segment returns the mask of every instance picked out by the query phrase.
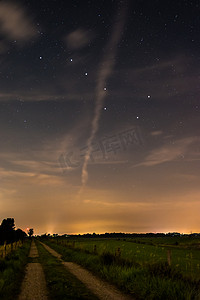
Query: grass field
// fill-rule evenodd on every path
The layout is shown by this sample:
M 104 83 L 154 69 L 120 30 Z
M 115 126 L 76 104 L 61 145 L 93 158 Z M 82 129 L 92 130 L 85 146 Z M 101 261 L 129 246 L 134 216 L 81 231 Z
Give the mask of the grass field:
M 59 240 L 59 243 L 63 244 L 75 249 L 78 249 L 92 253 L 96 249 L 97 254 L 101 255 L 102 253 L 107 252 L 114 254 L 120 253 L 121 257 L 127 260 L 136 262 L 142 266 L 146 264 L 149 264 L 161 262 L 163 263 L 168 261 L 169 251 L 170 249 L 171 257 L 171 266 L 182 272 L 183 274 L 196 279 L 200 279 L 200 240 L 196 239 L 166 238 L 145 239 L 144 237 L 143 239 L 134 240 L 128 239 L 129 240 L 119 239 L 83 239 L 69 240 L 65 239 Z
M 76 261 L 91 270 L 99 276 L 115 284 L 121 289 L 139 299 L 163 299 L 200 299 L 199 295 L 200 269 L 200 258 L 199 239 L 192 240 L 188 238 L 181 239 L 173 238 L 160 238 L 152 239 L 148 238 L 136 239 L 80 239 L 52 239 L 47 242 L 62 254 L 64 259 L 70 261 Z M 171 252 L 171 265 L 168 264 L 169 256 Z
M 30 242 L 28 239 L 24 244 L 18 247 L 15 251 L 11 252 L 9 252 L 7 256 L 4 258 L 0 258 L 0 299 L 3 300 L 10 300 L 17 299 L 17 295 L 19 294 L 21 283 L 23 279 L 25 271 L 25 266 L 28 260 L 28 254 L 30 247 Z

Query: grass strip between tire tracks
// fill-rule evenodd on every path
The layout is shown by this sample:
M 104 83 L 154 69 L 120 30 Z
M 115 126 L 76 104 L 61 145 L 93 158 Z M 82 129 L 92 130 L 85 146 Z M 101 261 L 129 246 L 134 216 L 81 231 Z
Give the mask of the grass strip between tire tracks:
M 45 275 L 46 280 L 49 293 L 51 299 L 61 300 L 70 299 L 85 299 L 92 300 L 99 299 L 94 295 L 93 295 L 91 291 L 87 289 L 83 283 L 81 282 L 64 267 L 59 260 L 51 255 L 41 244 L 37 242 L 36 244 L 38 249 L 39 255 L 39 262 L 42 264 Z

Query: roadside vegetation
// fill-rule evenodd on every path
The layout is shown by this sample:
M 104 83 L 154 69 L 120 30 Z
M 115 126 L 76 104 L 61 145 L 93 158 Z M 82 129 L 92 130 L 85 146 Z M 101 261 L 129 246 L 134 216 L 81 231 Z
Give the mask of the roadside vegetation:
M 14 251 L 10 252 L 5 258 L 0 258 L 0 299 L 3 300 L 10 300 L 17 299 L 17 297 L 20 291 L 21 284 L 25 274 L 25 267 L 28 261 L 28 255 L 30 248 L 30 240 L 26 240 L 23 244 L 23 245 L 19 247 Z
M 72 300 L 79 299 L 83 299 L 94 300 L 99 298 L 94 295 L 87 289 L 83 283 L 82 283 L 63 266 L 59 260 L 51 255 L 41 244 L 37 242 L 37 246 L 39 254 L 39 262 L 42 264 L 49 292 L 50 297 L 52 300 L 56 299 L 57 300 L 74 299 Z
M 110 239 L 104 240 L 92 239 L 74 240 L 65 239 L 47 239 L 43 241 L 59 253 L 61 253 L 65 261 L 73 261 L 78 263 L 90 270 L 100 277 L 116 285 L 123 291 L 131 295 L 137 299 L 143 299 L 168 300 L 172 299 L 182 300 L 199 299 L 200 295 L 200 283 L 198 270 L 199 256 L 199 249 L 187 249 L 187 253 L 196 253 L 195 270 L 197 270 L 197 277 L 193 271 L 191 263 L 191 255 L 185 258 L 186 244 L 181 248 L 168 247 L 167 245 L 147 245 L 142 241 L 133 242 L 124 240 L 114 240 Z M 171 250 L 175 250 L 172 256 L 170 251 L 170 261 L 167 260 L 167 250 Z M 178 266 L 186 264 L 188 270 L 184 271 Z M 176 258 L 178 259 L 179 265 L 176 263 Z

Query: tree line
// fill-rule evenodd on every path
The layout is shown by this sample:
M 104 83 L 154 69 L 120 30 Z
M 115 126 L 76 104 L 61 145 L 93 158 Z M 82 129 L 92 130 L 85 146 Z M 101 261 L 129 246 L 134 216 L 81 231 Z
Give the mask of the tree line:
M 6 218 L 8 219 L 3 219 L 0 226 L 0 244 L 16 242 L 16 241 L 21 240 L 23 241 L 27 236 L 27 235 L 23 230 L 19 229 L 15 229 L 15 223 L 14 218 Z M 33 235 L 33 229 L 29 229 L 28 233 L 30 237 L 31 236 Z

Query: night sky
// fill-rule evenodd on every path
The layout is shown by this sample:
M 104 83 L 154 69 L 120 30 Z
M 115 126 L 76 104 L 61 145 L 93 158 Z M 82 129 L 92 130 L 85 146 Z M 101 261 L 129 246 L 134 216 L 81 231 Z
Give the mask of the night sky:
M 59 0 L 9 1 L 0 1 L 0 179 L 0 219 L 14 216 L 17 227 L 24 229 L 31 226 L 36 234 L 48 233 L 159 232 L 177 231 L 182 232 L 200 232 L 200 139 L 199 134 L 200 118 L 200 1 L 179 1 L 138 0 L 132 1 L 90 0 L 69 1 Z

